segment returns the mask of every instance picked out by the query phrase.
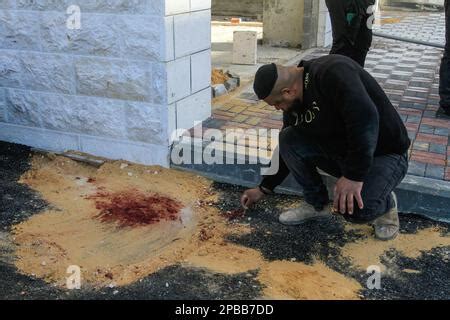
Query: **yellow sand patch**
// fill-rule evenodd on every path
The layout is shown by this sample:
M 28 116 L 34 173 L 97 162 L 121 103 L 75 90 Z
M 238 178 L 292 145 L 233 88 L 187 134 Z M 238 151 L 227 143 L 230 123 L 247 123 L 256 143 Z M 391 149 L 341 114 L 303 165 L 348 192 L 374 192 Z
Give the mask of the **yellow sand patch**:
M 354 280 L 346 277 L 332 270 L 322 263 L 318 262 L 310 266 L 304 264 L 285 261 L 276 261 L 267 264 L 263 267 L 258 278 L 266 287 L 264 292 L 267 297 L 277 299 L 309 299 L 314 300 L 359 299 L 357 292 L 361 289 L 360 284 Z
M 158 167 L 149 167 L 129 164 L 124 162 L 108 162 L 99 169 L 72 161 L 63 157 L 48 158 L 37 155 L 33 160 L 32 169 L 22 177 L 21 182 L 25 183 L 41 193 L 43 197 L 53 208 L 28 220 L 14 227 L 14 237 L 18 247 L 16 251 L 17 260 L 16 265 L 23 273 L 32 274 L 60 285 L 65 285 L 66 269 L 71 265 L 81 266 L 83 282 L 102 286 L 111 284 L 122 285 L 130 283 L 168 265 L 183 261 L 185 257 L 202 247 L 206 241 L 200 236 L 200 230 L 214 225 L 214 235 L 207 240 L 208 243 L 222 242 L 223 237 L 227 232 L 227 223 L 212 206 L 200 204 L 199 199 L 207 203 L 215 202 L 217 197 L 209 192 L 210 182 L 203 178 L 176 170 L 168 170 Z M 181 221 L 162 221 L 156 225 L 120 228 L 116 224 L 102 222 L 94 217 L 99 214 L 94 201 L 88 197 L 100 190 L 110 192 L 133 190 L 163 194 L 179 201 L 185 206 L 181 215 Z
M 245 272 L 249 270 L 257 270 L 264 262 L 263 258 L 258 251 L 243 247 L 230 244 L 224 244 L 220 245 L 214 244 L 205 246 L 200 250 L 193 253 L 186 258 L 186 262 L 191 265 L 204 267 L 210 270 L 221 273 L 232 274 Z
M 350 258 L 354 265 L 366 270 L 368 266 L 374 265 L 378 265 L 385 269 L 381 263 L 380 258 L 385 252 L 391 249 L 395 249 L 408 257 L 413 258 L 418 258 L 423 251 L 428 251 L 436 247 L 450 246 L 450 236 L 442 236 L 439 228 L 429 228 L 418 231 L 416 234 L 399 234 L 397 238 L 391 241 L 382 241 L 376 240 L 373 236 L 372 226 L 346 226 L 347 230 L 357 230 L 361 233 L 367 235 L 367 239 L 347 244 L 342 250 L 343 255 Z
M 224 84 L 229 78 L 224 72 L 223 70 L 217 69 L 213 69 L 212 71 L 211 78 L 211 82 L 213 85 L 218 84 Z
M 33 275 L 60 286 L 65 286 L 67 268 L 72 265 L 80 265 L 82 272 L 82 285 L 105 286 L 113 284 L 118 286 L 132 283 L 167 266 L 180 263 L 184 265 L 203 268 L 216 272 L 228 274 L 242 273 L 257 269 L 262 270 L 258 278 L 267 288 L 263 294 L 268 298 L 311 299 L 356 299 L 360 285 L 320 263 L 310 266 L 300 263 L 279 261 L 267 262 L 259 251 L 230 243 L 225 240 L 230 234 L 237 236 L 251 232 L 249 225 L 228 222 L 212 204 L 217 201 L 218 195 L 211 192 L 211 182 L 194 174 L 155 167 L 135 165 L 119 161 L 106 163 L 98 169 L 61 157 L 51 157 L 35 156 L 32 162 L 32 169 L 21 177 L 21 181 L 41 193 L 42 197 L 51 205 L 51 209 L 33 216 L 28 220 L 14 226 L 13 233 L 15 244 L 15 264 L 21 272 Z M 180 221 L 161 221 L 153 225 L 134 227 L 120 227 L 116 224 L 103 222 L 96 217 L 99 212 L 91 196 L 99 192 L 120 192 L 126 190 L 136 190 L 143 193 L 157 193 L 181 202 L 184 207 Z
M 402 18 L 384 18 L 380 19 L 381 26 L 382 25 L 387 24 L 393 24 L 401 22 L 404 19 Z

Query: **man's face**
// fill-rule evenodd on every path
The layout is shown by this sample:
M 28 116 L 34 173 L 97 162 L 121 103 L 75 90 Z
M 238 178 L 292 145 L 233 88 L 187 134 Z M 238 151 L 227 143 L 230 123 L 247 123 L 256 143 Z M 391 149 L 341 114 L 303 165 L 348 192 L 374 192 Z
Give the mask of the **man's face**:
M 267 103 L 272 106 L 277 110 L 281 110 L 285 112 L 289 112 L 292 107 L 296 98 L 295 94 L 291 91 L 293 90 L 284 89 L 281 94 L 280 94 L 276 96 L 270 96 L 263 100 Z

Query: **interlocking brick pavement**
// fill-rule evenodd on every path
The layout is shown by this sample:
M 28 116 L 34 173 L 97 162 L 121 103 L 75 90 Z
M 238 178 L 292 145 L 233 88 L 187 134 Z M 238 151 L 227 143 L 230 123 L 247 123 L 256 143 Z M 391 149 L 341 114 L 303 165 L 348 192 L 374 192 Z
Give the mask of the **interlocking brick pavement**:
M 413 142 L 409 153 L 410 157 L 409 174 L 441 180 L 450 180 L 450 141 L 449 136 L 450 120 L 435 117 L 439 106 L 439 70 L 442 53 L 441 49 L 379 38 L 374 38 L 374 42 L 366 62 L 366 70 L 371 73 L 383 88 L 391 101 L 398 111 L 408 130 L 409 135 Z M 282 114 L 262 101 L 258 101 L 252 90 L 252 85 L 248 84 L 240 91 L 230 97 L 220 98 L 213 102 L 213 116 L 202 125 L 206 128 L 218 128 L 224 130 L 228 128 L 256 129 L 261 128 L 272 128 L 279 129 L 282 125 Z M 442 13 L 411 13 L 409 17 L 402 13 L 402 18 L 399 23 L 379 25 L 376 30 L 385 33 L 438 43 L 444 43 L 444 19 Z M 311 59 L 327 54 L 330 50 L 326 48 L 319 48 L 303 59 Z M 239 141 L 245 145 L 246 141 Z

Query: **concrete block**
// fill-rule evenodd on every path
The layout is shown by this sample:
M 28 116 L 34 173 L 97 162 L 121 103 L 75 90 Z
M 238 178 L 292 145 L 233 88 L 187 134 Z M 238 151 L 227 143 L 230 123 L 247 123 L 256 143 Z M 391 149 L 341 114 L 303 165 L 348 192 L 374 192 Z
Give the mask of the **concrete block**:
M 70 0 L 47 0 L 43 1 L 29 0 L 17 0 L 17 8 L 27 10 L 54 11 L 66 12 L 67 8 L 71 5 L 79 5 L 81 12 L 98 12 L 105 13 L 128 14 L 141 14 L 151 11 L 147 7 L 147 2 L 152 2 L 151 8 L 153 13 L 162 12 L 162 2 L 155 0 L 150 1 L 144 0 L 116 0 L 112 1 L 108 0 L 88 0 L 77 2 Z
M 58 152 L 62 152 L 68 150 L 79 150 L 79 139 L 77 135 L 49 130 L 21 126 L 12 124 L 0 123 L 0 140 L 9 142 L 21 144 L 51 151 Z
M 8 92 L 6 105 L 8 121 L 15 124 L 26 125 L 64 132 L 119 138 L 126 136 L 125 122 L 127 110 L 128 111 L 126 102 L 108 99 L 36 92 L 30 93 L 30 91 L 9 89 Z
M 304 33 L 303 27 L 304 25 L 303 17 L 305 12 L 304 7 L 304 1 L 278 0 L 265 0 L 264 5 L 263 20 L 264 28 L 263 39 L 265 44 L 274 45 L 284 47 L 290 47 L 297 48 L 302 45 L 302 37 Z M 286 30 L 290 30 L 287 33 Z
M 206 88 L 211 85 L 211 50 L 207 50 L 202 52 L 195 54 L 191 56 L 191 92 L 194 93 Z
M 184 13 L 186 13 L 190 11 L 190 0 L 165 0 L 165 14 L 168 15 L 174 15 Z
M 240 84 L 240 76 L 238 74 L 228 71 L 226 72 L 228 73 L 226 73 L 229 78 L 232 78 L 236 80 L 237 81 L 237 85 L 239 88 Z
M 82 12 L 99 12 L 104 13 L 127 14 L 142 14 L 146 12 L 147 0 L 117 0 L 113 1 L 107 0 L 91 0 L 89 1 L 82 1 L 79 5 Z M 153 0 L 149 2 L 157 2 L 153 7 L 159 11 L 161 10 L 160 5 L 157 1 Z M 64 0 L 66 3 L 66 7 L 74 3 L 73 0 Z
M 175 48 L 175 57 L 177 58 L 205 50 L 210 49 L 211 45 L 211 10 L 205 10 L 191 13 L 178 15 L 174 17 Z
M 151 1 L 146 1 L 147 3 L 147 8 L 146 13 L 150 15 L 163 16 L 167 15 L 166 14 L 166 7 L 165 0 L 153 0 Z
M 0 9 L 15 9 L 16 5 L 15 7 L 15 1 L 13 0 L 0 0 Z
M 7 91 L 5 104 L 6 110 L 6 114 L 9 122 L 13 124 L 35 127 L 41 127 L 41 114 L 39 108 L 42 103 L 39 94 L 35 93 L 28 93 L 27 91 L 8 89 Z
M 194 122 L 199 121 L 203 121 L 211 116 L 211 92 L 209 88 L 207 88 L 178 102 L 176 107 L 177 111 L 177 128 L 188 129 L 194 127 Z
M 142 101 L 150 101 L 149 93 L 150 85 L 152 80 L 151 69 L 151 65 L 145 62 L 118 60 L 112 60 L 100 58 L 82 57 L 75 58 L 76 88 L 78 94 L 127 100 Z
M 116 138 L 120 138 L 126 136 L 125 123 L 124 121 L 126 110 L 123 102 L 121 101 L 99 98 L 62 95 L 44 94 L 40 94 L 39 114 L 42 116 L 41 121 L 43 128 L 61 131 Z
M 176 137 L 176 136 L 175 132 L 177 128 L 177 120 L 176 103 L 174 103 L 168 106 L 167 105 L 168 110 L 167 115 L 167 138 L 168 140 L 166 142 L 168 147 L 172 142 Z
M 240 64 L 253 65 L 257 63 L 257 32 L 253 31 L 235 31 L 233 41 L 233 64 Z
M 326 47 L 332 44 L 332 33 L 331 20 L 326 4 L 324 0 L 319 0 L 319 12 L 318 23 L 317 42 L 318 46 L 322 47 Z
M 150 84 L 150 92 L 151 102 L 154 104 L 166 104 L 168 99 L 168 83 L 167 78 L 168 80 L 167 63 L 153 63 L 151 67 L 152 71 L 152 80 Z
M 17 9 L 26 10 L 35 10 L 46 11 L 44 10 L 53 11 L 64 11 L 68 7 L 67 2 L 66 0 L 58 0 L 60 1 L 50 0 L 39 1 L 31 0 L 17 0 Z
M 175 51 L 174 30 L 174 20 L 173 16 L 169 16 L 164 18 L 164 22 L 165 28 L 164 26 L 165 40 L 165 46 L 161 55 L 161 61 L 165 61 L 165 62 L 174 60 L 175 58 Z
M 238 78 L 229 78 L 224 84 L 228 92 L 231 91 L 235 90 L 238 86 L 239 80 Z
M 213 97 L 215 98 L 220 96 L 228 94 L 228 91 L 225 85 L 223 84 L 217 84 L 212 86 Z
M 173 59 L 173 24 L 171 18 L 166 19 L 162 17 L 149 18 L 148 16 L 126 16 L 117 21 L 120 26 L 120 36 L 123 40 L 122 55 L 131 59 L 141 59 L 155 61 L 164 61 Z
M 23 88 L 38 91 L 48 91 L 58 93 L 75 94 L 74 77 L 74 73 L 72 67 L 72 58 L 68 56 L 51 54 L 43 54 L 32 52 L 25 52 L 17 53 L 21 64 L 22 84 Z
M 119 17 L 111 20 L 111 16 L 85 13 L 82 14 L 81 27 L 79 30 L 73 30 L 66 27 L 67 16 L 64 12 L 42 12 L 40 26 L 42 41 L 42 46 L 45 51 L 52 52 L 75 53 L 89 55 L 120 57 L 122 52 L 121 44 L 122 36 L 122 29 L 127 29 L 131 34 L 129 39 L 133 39 L 137 32 L 129 26 Z M 153 33 L 158 33 L 159 29 L 153 31 Z
M 130 140 L 154 144 L 164 144 L 166 137 L 166 128 L 167 124 L 162 122 L 161 119 L 163 112 L 167 112 L 167 110 L 163 110 L 162 107 L 143 103 L 136 103 L 134 104 L 130 103 L 126 105 L 125 116 L 122 122 L 125 122 L 127 133 L 126 137 Z
M 0 48 L 12 49 L 35 50 L 40 50 L 39 35 L 40 16 L 30 12 L 25 12 L 14 10 L 2 10 L 0 13 L 0 40 Z
M 149 144 L 135 143 L 128 141 L 101 138 L 89 136 L 82 136 L 80 138 L 81 151 L 90 154 L 116 160 L 125 160 L 137 163 L 149 165 L 159 165 L 167 167 L 169 166 L 169 148 L 165 146 L 161 146 Z
M 21 78 L 21 74 L 23 73 L 22 66 L 21 62 L 16 52 L 4 50 L 0 50 L 0 86 L 7 87 L 18 88 L 22 87 Z
M 168 63 L 167 66 L 167 80 L 168 102 L 169 104 L 182 99 L 190 95 L 191 91 L 191 85 L 190 62 L 190 57 L 184 57 Z
M 0 122 L 7 122 L 6 113 L 6 105 L 4 101 L 0 99 Z M 0 90 L 0 95 L 1 93 L 1 88 Z
M 211 0 L 190 0 L 191 4 L 190 9 L 192 11 L 207 10 L 211 9 Z

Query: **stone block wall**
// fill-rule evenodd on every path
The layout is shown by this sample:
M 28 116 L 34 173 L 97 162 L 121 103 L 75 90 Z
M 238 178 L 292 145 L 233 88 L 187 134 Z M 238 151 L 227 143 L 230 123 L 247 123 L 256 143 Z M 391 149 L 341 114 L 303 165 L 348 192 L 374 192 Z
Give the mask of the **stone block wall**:
M 304 32 L 304 24 L 305 8 L 304 6 L 305 0 L 264 0 L 263 25 L 263 42 L 272 46 L 291 47 L 302 47 Z
M 318 4 L 319 6 L 318 30 L 317 37 L 317 46 L 322 47 L 327 47 L 332 45 L 333 40 L 332 33 L 332 29 L 330 16 L 326 5 L 325 0 L 320 0 Z
M 332 45 L 332 32 L 330 16 L 326 5 L 325 0 L 304 0 L 304 30 L 302 48 L 307 49 L 315 47 L 326 47 Z
M 20 143 L 53 151 L 76 150 L 114 159 L 124 159 L 140 163 L 168 165 L 170 134 L 177 128 L 189 128 L 210 116 L 211 104 L 210 74 L 211 62 L 210 41 L 211 0 L 0 0 L 0 140 Z M 73 24 L 75 20 L 81 24 L 77 27 Z M 72 5 L 79 6 L 73 11 Z
M 263 12 L 263 0 L 212 0 L 212 14 L 219 16 L 232 16 L 245 17 L 262 18 Z

